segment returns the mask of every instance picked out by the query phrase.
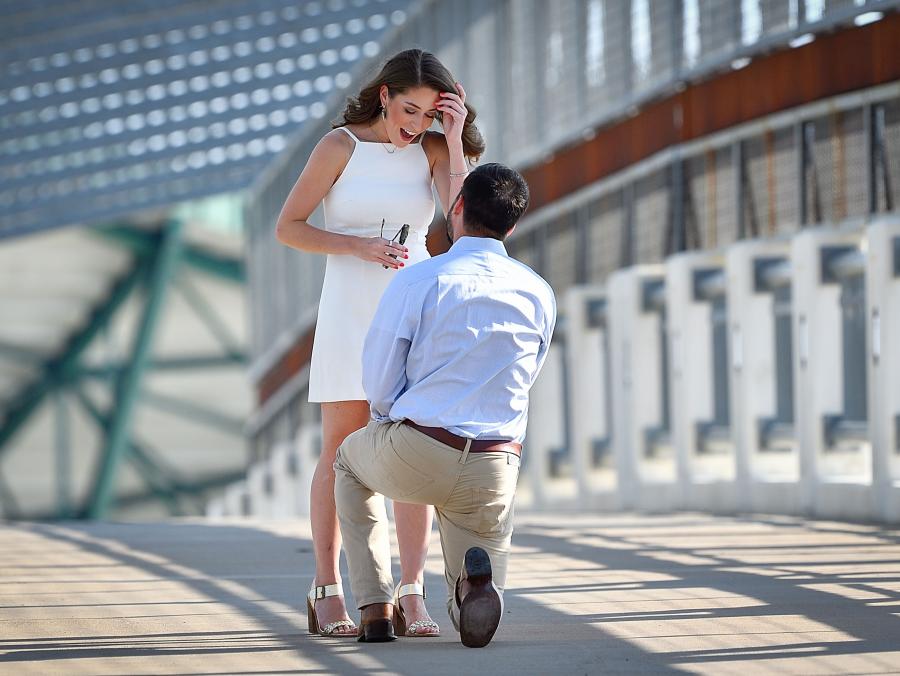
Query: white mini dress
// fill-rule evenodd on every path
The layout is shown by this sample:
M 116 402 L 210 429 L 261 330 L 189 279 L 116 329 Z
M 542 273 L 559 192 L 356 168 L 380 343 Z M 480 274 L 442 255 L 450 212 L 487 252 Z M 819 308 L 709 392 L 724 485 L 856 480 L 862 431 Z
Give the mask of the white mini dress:
M 381 236 L 381 223 L 384 218 L 384 237 L 389 240 L 407 223 L 410 227 L 406 242 L 409 258 L 403 261 L 406 267 L 429 257 L 425 244 L 426 234 L 435 212 L 430 165 L 420 142 L 399 147 L 388 144 L 361 141 L 345 127 L 339 127 L 355 141 L 355 148 L 344 170 L 323 201 L 325 226 L 328 231 L 364 237 Z M 308 397 L 310 402 L 323 402 L 366 399 L 362 384 L 362 356 L 364 340 L 384 290 L 397 271 L 383 268 L 381 263 L 368 262 L 354 256 L 329 254 L 319 306 L 311 360 Z

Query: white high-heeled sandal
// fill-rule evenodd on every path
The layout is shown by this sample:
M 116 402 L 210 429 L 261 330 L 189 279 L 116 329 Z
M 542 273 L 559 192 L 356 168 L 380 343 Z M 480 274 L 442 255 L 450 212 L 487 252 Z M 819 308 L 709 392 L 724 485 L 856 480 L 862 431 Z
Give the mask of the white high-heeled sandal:
M 314 580 L 307 596 L 308 628 L 310 633 L 333 637 L 357 637 L 356 631 L 335 633 L 339 627 L 349 627 L 356 630 L 356 624 L 351 620 L 347 619 L 334 621 L 320 628 L 315 608 L 315 602 L 320 599 L 337 596 L 343 597 L 342 585 L 338 583 L 328 585 L 316 586 Z
M 405 614 L 399 600 L 406 596 L 417 595 L 427 598 L 424 586 L 417 583 L 412 583 L 404 585 L 397 585 L 394 596 L 394 625 L 396 634 L 408 637 L 440 637 L 440 626 L 432 620 L 416 620 L 407 626 Z M 424 633 L 417 633 L 420 628 L 426 628 L 432 631 Z

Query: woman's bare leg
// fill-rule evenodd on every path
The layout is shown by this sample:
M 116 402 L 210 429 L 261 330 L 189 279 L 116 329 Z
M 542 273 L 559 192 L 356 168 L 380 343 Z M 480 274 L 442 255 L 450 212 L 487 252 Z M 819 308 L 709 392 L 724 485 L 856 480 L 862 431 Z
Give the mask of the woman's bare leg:
M 316 562 L 316 585 L 332 584 L 338 580 L 341 541 L 334 499 L 334 474 L 333 467 L 336 451 L 347 435 L 365 426 L 370 418 L 368 401 L 343 401 L 322 403 L 323 448 L 312 482 L 310 512 Z M 424 568 L 431 531 L 433 509 L 429 506 L 395 502 L 394 509 L 401 563 L 401 583 L 424 582 Z M 348 618 L 343 598 L 332 597 L 317 601 L 316 608 L 320 625 Z M 407 596 L 402 603 L 408 622 L 430 619 L 421 596 Z
M 401 584 L 419 583 L 424 585 L 424 570 L 431 530 L 433 509 L 430 505 L 424 505 L 394 502 L 395 522 L 400 553 L 401 573 Z M 403 598 L 401 602 L 408 625 L 419 620 L 431 620 L 426 608 L 424 600 L 421 596 L 411 595 Z M 433 629 L 419 628 L 416 633 L 433 633 Z
M 335 479 L 333 467 L 336 451 L 347 435 L 365 426 L 369 419 L 369 405 L 364 401 L 322 402 L 322 451 L 313 476 L 310 499 L 310 516 L 316 564 L 316 585 L 334 584 L 339 579 L 339 561 L 341 541 L 334 499 L 334 483 Z M 349 619 L 343 597 L 330 597 L 316 601 L 317 618 L 320 626 L 343 619 Z M 337 633 L 356 633 L 345 628 L 338 628 Z

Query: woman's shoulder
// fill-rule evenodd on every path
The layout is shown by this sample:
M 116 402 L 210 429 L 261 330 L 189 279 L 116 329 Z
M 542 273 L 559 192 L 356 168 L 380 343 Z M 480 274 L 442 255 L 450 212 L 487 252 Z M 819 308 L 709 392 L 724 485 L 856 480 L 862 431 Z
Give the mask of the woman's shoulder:
M 341 127 L 336 127 L 324 135 L 319 144 L 333 150 L 342 150 L 351 152 L 355 146 L 355 140 Z
M 316 145 L 307 162 L 307 168 L 311 167 L 318 171 L 327 172 L 337 178 L 346 166 L 354 151 L 354 142 L 347 134 L 335 128 L 324 135 Z
M 427 148 L 430 146 L 435 146 L 439 144 L 446 146 L 445 136 L 442 132 L 431 130 L 426 130 L 421 141 L 423 147 Z
M 427 130 L 422 138 L 421 143 L 422 147 L 429 159 L 430 164 L 433 166 L 436 161 L 441 158 L 449 155 L 444 134 L 442 132 Z

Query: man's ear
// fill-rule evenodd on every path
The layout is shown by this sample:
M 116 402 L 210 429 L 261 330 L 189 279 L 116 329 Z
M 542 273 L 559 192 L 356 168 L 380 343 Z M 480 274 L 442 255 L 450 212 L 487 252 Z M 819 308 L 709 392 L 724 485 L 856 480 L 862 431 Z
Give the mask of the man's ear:
M 512 228 L 507 232 L 505 237 L 509 237 L 515 231 L 517 224 L 514 224 Z
M 460 215 L 462 214 L 464 205 L 464 198 L 460 195 L 457 199 L 455 205 L 453 209 L 453 213 Z

